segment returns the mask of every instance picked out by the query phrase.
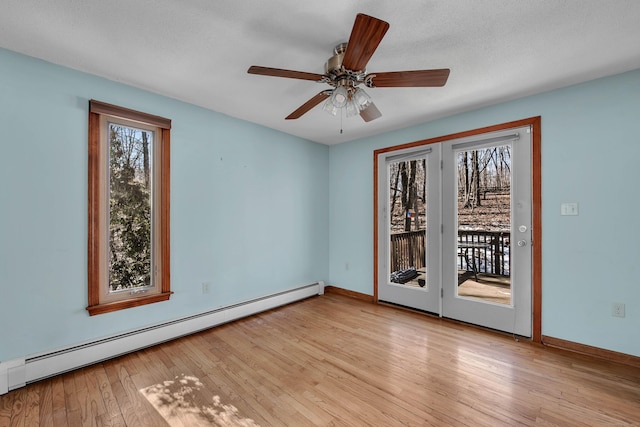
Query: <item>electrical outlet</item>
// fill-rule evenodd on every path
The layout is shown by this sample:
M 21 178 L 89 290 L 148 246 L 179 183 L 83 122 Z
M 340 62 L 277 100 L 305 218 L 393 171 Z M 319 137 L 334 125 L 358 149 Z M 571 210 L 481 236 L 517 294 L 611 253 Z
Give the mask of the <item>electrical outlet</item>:
M 210 289 L 210 283 L 208 282 L 203 282 L 202 285 L 202 293 L 204 294 L 208 294 Z
M 612 316 L 615 317 L 619 317 L 624 318 L 625 316 L 625 304 L 623 303 L 613 303 L 612 306 Z

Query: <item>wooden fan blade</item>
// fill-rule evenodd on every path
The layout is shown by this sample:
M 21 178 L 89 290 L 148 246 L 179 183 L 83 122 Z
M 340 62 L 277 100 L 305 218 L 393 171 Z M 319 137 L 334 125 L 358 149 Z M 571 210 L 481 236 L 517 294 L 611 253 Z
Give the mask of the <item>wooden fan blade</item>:
M 253 74 L 269 76 L 289 78 L 307 80 L 319 82 L 325 77 L 321 74 L 312 73 L 273 68 L 258 66 L 251 66 L 248 70 L 248 74 Z
M 309 100 L 285 118 L 286 120 L 297 119 L 325 100 L 329 97 L 329 91 L 322 91 Z
M 372 87 L 440 87 L 446 84 L 450 71 L 449 69 L 436 69 L 432 70 L 422 70 L 408 71 L 390 72 L 374 73 L 370 74 L 371 78 Z
M 368 62 L 384 36 L 389 27 L 389 23 L 364 14 L 357 14 L 342 62 L 344 68 L 355 71 L 361 71 L 365 69 Z
M 360 112 L 360 116 L 362 117 L 365 122 L 368 122 L 378 118 L 382 116 L 381 112 L 378 110 L 374 103 L 371 103 L 368 107 Z

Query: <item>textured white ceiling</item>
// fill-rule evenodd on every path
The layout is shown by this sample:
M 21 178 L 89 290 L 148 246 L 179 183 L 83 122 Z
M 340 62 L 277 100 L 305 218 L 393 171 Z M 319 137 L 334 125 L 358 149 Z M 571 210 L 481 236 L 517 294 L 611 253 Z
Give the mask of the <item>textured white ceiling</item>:
M 294 0 L 2 0 L 0 6 L 0 47 L 119 81 L 324 144 L 333 144 L 377 134 L 464 111 L 640 67 L 640 0 L 453 0 L 354 1 L 328 0 L 313 2 Z M 368 89 L 383 117 L 366 124 L 360 117 L 351 118 L 342 121 L 323 112 L 320 105 L 296 121 L 283 118 L 328 85 L 299 80 L 251 75 L 246 72 L 251 64 L 323 74 L 325 61 L 332 55 L 333 46 L 348 39 L 356 14 L 361 12 L 389 22 L 390 28 L 367 67 L 367 72 L 441 68 L 452 69 L 445 88 L 384 88 Z

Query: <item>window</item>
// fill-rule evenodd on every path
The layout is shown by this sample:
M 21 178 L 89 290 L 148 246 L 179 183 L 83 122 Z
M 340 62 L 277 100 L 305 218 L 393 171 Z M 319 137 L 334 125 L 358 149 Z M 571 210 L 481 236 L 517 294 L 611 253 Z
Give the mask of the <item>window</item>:
M 151 303 L 168 300 L 170 296 L 169 241 L 169 206 L 170 136 L 171 120 L 91 100 L 89 104 L 88 227 L 88 311 L 91 316 Z

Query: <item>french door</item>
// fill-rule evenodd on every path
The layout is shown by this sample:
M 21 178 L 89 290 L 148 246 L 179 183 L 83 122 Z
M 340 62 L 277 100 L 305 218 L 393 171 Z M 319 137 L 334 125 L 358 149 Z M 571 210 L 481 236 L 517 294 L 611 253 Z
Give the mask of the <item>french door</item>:
M 378 179 L 379 186 L 378 209 L 382 222 L 378 235 L 383 237 L 379 243 L 379 276 L 378 296 L 381 300 L 433 313 L 439 313 L 441 300 L 441 210 L 438 203 L 431 201 L 440 197 L 440 145 L 432 145 L 388 154 L 379 158 Z
M 443 162 L 443 278 L 443 316 L 529 337 L 532 331 L 531 278 L 532 271 L 531 234 L 532 221 L 531 198 L 531 133 L 528 126 L 484 135 L 448 141 L 442 144 Z
M 531 186 L 531 129 L 525 126 L 377 154 L 378 210 L 378 237 L 377 288 L 379 300 L 427 311 L 441 316 L 526 336 L 532 333 L 532 304 L 531 291 L 532 263 L 531 240 L 532 233 Z

